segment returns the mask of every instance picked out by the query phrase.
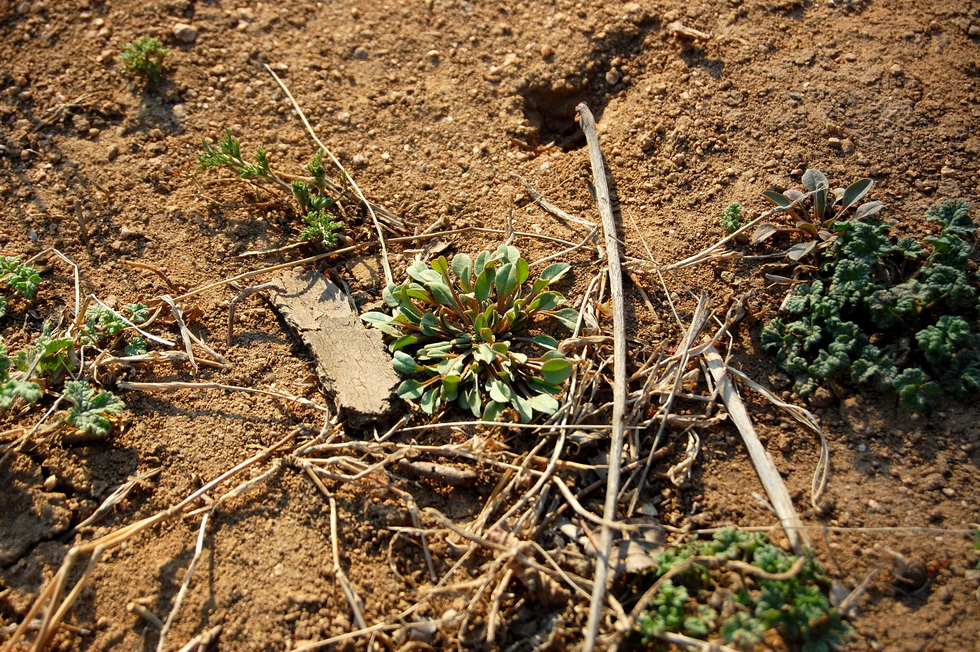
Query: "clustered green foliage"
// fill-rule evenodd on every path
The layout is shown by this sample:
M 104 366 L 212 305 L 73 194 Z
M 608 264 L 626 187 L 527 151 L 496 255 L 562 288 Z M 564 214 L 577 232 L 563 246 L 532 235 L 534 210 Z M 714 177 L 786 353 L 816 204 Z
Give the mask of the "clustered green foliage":
M 719 219 L 721 226 L 726 229 L 729 233 L 733 233 L 743 226 L 742 205 L 736 202 L 727 206 L 722 213 Z
M 103 438 L 108 436 L 112 424 L 105 415 L 121 413 L 125 408 L 125 404 L 110 392 L 106 391 L 95 392 L 85 381 L 66 381 L 63 396 L 71 405 L 68 410 L 66 421 L 74 427 L 88 434 Z
M 86 310 L 86 323 L 83 337 L 86 342 L 100 345 L 112 341 L 131 324 L 139 324 L 146 321 L 149 316 L 149 308 L 140 302 L 135 304 L 125 304 L 120 312 L 95 304 L 90 305 Z M 148 347 L 144 338 L 136 336 L 130 339 L 124 348 L 124 354 L 129 355 L 138 355 L 147 353 Z
M 148 81 L 155 81 L 161 78 L 163 73 L 163 62 L 168 50 L 164 48 L 160 40 L 154 37 L 140 37 L 125 46 L 121 56 L 124 71 L 130 76 L 144 79 Z
M 851 628 L 831 605 L 829 598 L 830 582 L 822 568 L 809 552 L 800 572 L 787 579 L 767 579 L 742 571 L 737 574 L 726 570 L 726 561 L 738 561 L 749 564 L 771 575 L 786 574 L 799 559 L 771 544 L 763 534 L 753 536 L 732 527 L 716 533 L 711 541 L 697 541 L 668 548 L 656 558 L 651 573 L 658 578 L 691 559 L 698 560 L 687 569 L 664 581 L 650 609 L 637 620 L 637 630 L 632 638 L 636 644 L 656 648 L 660 641 L 657 636 L 667 632 L 679 633 L 705 641 L 720 642 L 741 650 L 751 650 L 761 645 L 766 631 L 772 631 L 782 639 L 785 647 L 813 652 L 833 650 L 842 645 L 851 634 Z
M 37 270 L 22 263 L 18 257 L 6 257 L 0 257 L 0 281 L 27 300 L 33 299 L 42 280 Z M 0 319 L 6 316 L 8 303 L 6 296 L 0 295 Z
M 418 261 L 407 270 L 411 281 L 384 289 L 384 298 L 393 313 L 368 312 L 361 318 L 395 339 L 390 345 L 395 369 L 408 377 L 398 388 L 398 394 L 409 401 L 417 401 L 425 412 L 431 414 L 441 405 L 454 402 L 483 420 L 494 420 L 511 407 L 523 422 L 530 422 L 537 414 L 551 415 L 560 407 L 555 397 L 572 371 L 571 364 L 558 349 L 558 341 L 546 335 L 518 339 L 517 335 L 537 316 L 552 316 L 571 330 L 578 317 L 576 310 L 562 307 L 567 301 L 560 293 L 547 290 L 571 268 L 566 262 L 549 265 L 527 289 L 525 283 L 531 277 L 528 265 L 515 247 L 502 245 L 494 253 L 483 251 L 474 260 L 467 254 L 456 254 L 450 263 L 444 256 L 432 261 L 430 266 Z M 534 346 L 545 352 L 537 358 L 524 352 Z
M 808 397 L 823 381 L 850 377 L 854 382 L 881 390 L 890 386 L 898 392 L 900 403 L 909 410 L 925 414 L 935 408 L 943 392 L 960 399 L 980 393 L 980 340 L 977 298 L 980 278 L 971 267 L 970 254 L 975 243 L 976 227 L 963 200 L 942 203 L 926 212 L 927 219 L 942 226 L 938 235 L 924 237 L 922 244 L 913 238 L 892 239 L 889 235 L 890 225 L 877 219 L 852 219 L 836 224 L 837 240 L 829 250 L 818 278 L 795 288 L 785 305 L 789 319 L 775 318 L 762 330 L 762 345 L 795 380 L 794 391 Z
M 288 187 L 271 169 L 267 151 L 259 146 L 254 156 L 254 163 L 248 162 L 241 153 L 241 143 L 229 130 L 216 146 L 205 142 L 202 151 L 197 154 L 198 167 L 202 170 L 229 167 L 242 179 L 259 179 L 275 182 L 290 189 L 306 225 L 300 234 L 301 239 L 317 241 L 330 248 L 337 244 L 337 232 L 343 228 L 343 223 L 331 209 L 336 209 L 336 200 L 328 194 L 326 172 L 322 158 L 322 151 L 318 151 L 306 167 L 309 179 L 295 179 Z
M 53 335 L 49 324 L 45 324 L 44 329 L 32 345 L 16 353 L 12 358 L 8 356 L 7 348 L 0 342 L 0 414 L 10 408 L 18 397 L 28 404 L 38 402 L 43 394 L 40 384 L 35 379 L 46 378 L 55 379 L 76 368 L 77 364 L 72 339 Z M 12 370 L 19 372 L 14 376 L 10 375 Z

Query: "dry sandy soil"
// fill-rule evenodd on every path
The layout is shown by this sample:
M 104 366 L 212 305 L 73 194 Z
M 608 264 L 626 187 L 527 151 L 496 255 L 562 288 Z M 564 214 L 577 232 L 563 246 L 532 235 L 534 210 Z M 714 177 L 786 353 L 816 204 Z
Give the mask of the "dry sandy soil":
M 594 112 L 620 211 L 621 238 L 629 255 L 668 265 L 723 238 L 717 216 L 733 200 L 752 218 L 767 209 L 761 191 L 796 187 L 805 168 L 820 168 L 838 185 L 867 176 L 899 233 L 926 233 L 923 211 L 946 198 L 979 202 L 980 5 L 962 0 L 697 0 L 690 2 L 387 0 L 316 2 L 0 1 L 0 251 L 28 257 L 52 246 L 79 265 L 81 293 L 121 304 L 180 292 L 318 252 L 310 245 L 262 256 L 239 256 L 296 242 L 300 226 L 281 194 L 195 169 L 201 143 L 231 129 L 249 153 L 262 144 L 277 168 L 300 170 L 316 149 L 265 63 L 281 74 L 320 137 L 346 166 L 369 198 L 406 220 L 409 235 L 431 226 L 506 228 L 578 242 L 581 227 L 555 219 L 530 200 L 518 174 L 561 209 L 598 224 L 588 159 L 573 107 L 584 100 Z M 438 578 L 449 573 L 464 542 L 434 519 L 435 509 L 459 529 L 505 514 L 494 498 L 530 487 L 485 461 L 551 455 L 556 440 L 489 427 L 399 433 L 392 441 L 444 446 L 482 437 L 486 451 L 476 460 L 433 456 L 467 476 L 461 487 L 388 468 L 353 482 L 338 479 L 378 460 L 347 447 L 321 488 L 279 452 L 209 494 L 212 499 L 246 478 L 269 475 L 211 515 L 195 573 L 166 641 L 169 650 L 220 624 L 214 648 L 290 649 L 380 623 L 373 644 L 398 648 L 560 649 L 580 645 L 589 600 L 575 593 L 555 604 L 516 578 L 502 589 L 494 643 L 486 642 L 490 592 L 469 606 L 499 553 L 481 545 L 448 581 L 453 590 L 435 591 L 416 537 L 390 529 L 413 524 L 412 507 L 421 510 Z M 867 394 L 845 385 L 812 407 L 830 440 L 832 474 L 817 510 L 810 507 L 810 479 L 819 451 L 814 437 L 767 403 L 745 396 L 756 427 L 783 475 L 821 561 L 834 579 L 851 589 L 872 573 L 856 619 L 852 650 L 967 650 L 980 640 L 977 557 L 967 530 L 976 527 L 980 422 L 977 402 L 946 403 L 930 418 L 911 418 L 890 394 Z M 322 431 L 322 413 L 291 400 L 213 388 L 164 394 L 115 390 L 128 406 L 109 441 L 73 445 L 56 439 L 29 446 L 0 471 L 0 645 L 10 635 L 71 548 L 158 513 L 291 432 L 302 442 Z M 133 602 L 165 619 L 192 560 L 201 514 L 166 520 L 104 554 L 52 642 L 59 649 L 155 648 L 160 632 L 126 607 Z M 226 284 L 182 301 L 191 329 L 230 363 L 228 370 L 164 362 L 119 368 L 100 380 L 111 390 L 119 380 L 205 382 L 282 391 L 328 405 L 312 373 L 310 354 L 259 295 L 242 302 L 233 341 L 226 345 L 229 301 L 239 292 Z M 675 490 L 662 472 L 683 459 L 686 437 L 670 427 L 671 447 L 650 474 L 643 498 L 671 530 L 727 525 L 770 526 L 774 521 L 735 428 L 725 422 L 705 428 L 690 484 Z M 686 325 L 694 305 L 685 289 L 709 292 L 721 317 L 734 297 L 758 289 L 752 311 L 773 315 L 784 289 L 764 287 L 764 272 L 786 273 L 783 262 L 735 259 L 685 269 L 662 286 L 654 274 L 627 281 L 629 335 L 645 345 L 676 344 L 681 333 L 670 312 L 668 292 Z M 0 333 L 11 350 L 30 342 L 46 319 L 74 316 L 72 269 L 55 257 L 41 258 L 44 284 L 34 304 L 13 303 Z M 359 252 L 318 263 L 333 279 L 346 282 L 363 308 L 377 305 L 382 287 L 375 244 Z M 143 35 L 158 36 L 169 49 L 163 81 L 144 86 L 120 74 L 122 46 Z M 774 362 L 758 350 L 759 315 L 736 327 L 732 365 L 783 392 Z M 590 579 L 592 560 L 550 529 L 538 539 L 568 571 Z M 923 589 L 909 594 L 895 588 L 891 550 L 930 567 Z M 158 468 L 94 527 L 74 530 L 119 484 Z M 603 263 L 582 249 L 563 257 L 575 267 L 566 295 L 579 297 Z M 449 252 L 496 246 L 504 234 L 468 232 L 440 239 Z M 54 403 L 46 397 L 40 409 L 3 416 L 4 443 L 12 442 Z M 340 422 L 324 430 L 334 443 L 372 439 L 377 431 Z M 430 241 L 392 243 L 390 257 L 396 276 Z M 566 245 L 519 235 L 515 241 L 532 260 L 561 251 Z M 377 242 L 369 222 L 352 206 L 348 243 Z M 595 472 L 562 465 L 561 476 L 578 491 L 598 479 Z M 608 442 L 563 455 L 568 463 L 600 463 Z M 363 603 L 363 624 L 353 617 L 339 578 L 344 573 Z M 531 502 L 547 514 L 563 501 L 554 493 Z M 172 320 L 155 324 L 158 336 L 180 338 Z M 772 248 L 732 243 L 743 254 L 772 253 Z M 368 646 L 366 634 L 336 643 L 354 649 Z M 677 35 L 675 21 L 711 37 Z M 600 513 L 601 490 L 584 504 Z M 340 543 L 337 573 L 330 534 Z

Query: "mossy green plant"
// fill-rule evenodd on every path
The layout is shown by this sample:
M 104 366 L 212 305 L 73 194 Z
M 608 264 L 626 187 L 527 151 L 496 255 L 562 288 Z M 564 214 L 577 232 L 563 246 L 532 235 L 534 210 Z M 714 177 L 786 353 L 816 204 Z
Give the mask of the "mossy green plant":
M 890 387 L 897 391 L 901 405 L 920 414 L 934 410 L 942 393 L 962 400 L 980 393 L 980 316 L 977 299 L 980 294 L 980 279 L 969 256 L 975 244 L 976 230 L 964 201 L 950 201 L 928 210 L 926 218 L 940 226 L 940 233 L 921 239 L 890 237 L 891 226 L 876 218 L 853 219 L 836 223 L 837 238 L 826 252 L 824 263 L 813 281 L 797 285 L 784 303 L 786 315 L 770 320 L 761 333 L 762 348 L 775 356 L 779 366 L 794 378 L 796 393 L 809 397 L 821 383 L 845 379 L 880 390 Z
M 760 534 L 752 535 L 733 528 L 718 531 L 710 541 L 693 539 L 667 548 L 655 558 L 650 573 L 652 580 L 672 572 L 671 577 L 663 581 L 649 608 L 638 619 L 631 640 L 638 645 L 658 649 L 661 634 L 677 633 L 711 643 L 722 643 L 740 650 L 756 650 L 767 635 L 780 640 L 783 648 L 822 651 L 838 649 L 850 637 L 852 630 L 829 601 L 830 581 L 811 553 L 802 558 L 786 553 Z

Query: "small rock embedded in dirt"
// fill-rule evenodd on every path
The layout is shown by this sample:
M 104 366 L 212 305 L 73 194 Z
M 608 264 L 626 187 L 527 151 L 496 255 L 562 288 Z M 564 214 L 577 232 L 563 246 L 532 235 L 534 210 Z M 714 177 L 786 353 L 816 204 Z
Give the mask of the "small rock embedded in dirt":
M 819 386 L 810 399 L 810 403 L 813 407 L 822 408 L 831 406 L 835 401 L 833 394 L 825 388 Z
M 182 43 L 193 43 L 196 41 L 198 34 L 198 30 L 194 26 L 184 23 L 176 23 L 172 29 L 173 34 L 176 39 Z

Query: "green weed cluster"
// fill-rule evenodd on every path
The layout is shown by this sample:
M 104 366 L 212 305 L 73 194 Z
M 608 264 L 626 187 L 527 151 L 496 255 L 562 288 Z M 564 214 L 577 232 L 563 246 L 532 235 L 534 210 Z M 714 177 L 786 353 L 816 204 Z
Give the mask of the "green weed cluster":
M 299 207 L 299 211 L 306 226 L 300 233 L 300 238 L 320 242 L 329 249 L 337 244 L 337 232 L 343 228 L 343 223 L 336 213 L 337 201 L 328 194 L 326 170 L 323 164 L 322 151 L 318 151 L 306 167 L 309 177 L 295 179 L 288 185 L 271 168 L 266 150 L 260 146 L 256 150 L 252 163 L 245 159 L 241 152 L 241 142 L 229 130 L 216 146 L 205 142 L 202 151 L 197 154 L 198 169 L 211 170 L 223 167 L 231 168 L 241 179 L 260 179 L 276 183 L 289 190 Z
M 163 76 L 163 62 L 168 50 L 164 48 L 160 40 L 154 37 L 141 37 L 124 46 L 121 57 L 124 72 L 132 77 L 141 78 L 148 81 L 156 81 Z
M 763 534 L 752 536 L 732 527 L 716 533 L 711 541 L 698 541 L 668 548 L 656 558 L 652 573 L 658 578 L 686 563 L 687 568 L 664 581 L 650 609 L 639 618 L 632 639 L 637 645 L 654 649 L 664 649 L 657 635 L 672 632 L 714 643 L 720 642 L 741 650 L 762 649 L 763 645 L 773 648 L 775 641 L 763 639 L 773 636 L 782 640 L 778 647 L 816 652 L 836 649 L 850 637 L 851 628 L 831 605 L 829 598 L 830 582 L 820 565 L 808 554 L 798 573 L 790 573 L 798 559 L 770 543 Z M 754 573 L 742 566 L 734 566 L 729 562 L 741 562 L 762 572 Z
M 926 212 L 927 219 L 940 225 L 940 233 L 918 241 L 913 238 L 894 239 L 889 235 L 890 225 L 876 218 L 852 219 L 835 224 L 837 238 L 825 254 L 825 262 L 815 280 L 796 287 L 784 305 L 789 317 L 772 319 L 762 331 L 762 345 L 795 380 L 794 391 L 808 397 L 822 382 L 849 378 L 859 384 L 881 389 L 891 387 L 897 391 L 901 405 L 915 412 L 925 413 L 934 409 L 943 392 L 960 399 L 980 393 L 980 339 L 977 298 L 980 280 L 970 261 L 977 231 L 964 200 L 943 203 Z
M 115 311 L 98 304 L 91 305 L 85 310 L 86 322 L 83 337 L 84 343 L 95 344 L 103 348 L 114 343 L 117 336 L 132 324 L 139 324 L 146 321 L 149 316 L 149 308 L 141 303 L 124 305 L 120 312 Z M 124 353 L 129 356 L 145 354 L 149 348 L 144 338 L 134 335 L 124 347 Z
M 371 312 L 362 315 L 362 319 L 395 339 L 390 345 L 395 369 L 409 378 L 398 387 L 399 396 L 418 403 L 425 412 L 431 414 L 441 405 L 454 402 L 478 418 L 495 421 L 506 409 L 514 409 L 522 422 L 530 422 L 537 414 L 552 415 L 560 406 L 555 397 L 571 373 L 571 364 L 558 349 L 558 342 L 550 336 L 517 337 L 536 316 L 552 316 L 568 328 L 574 328 L 578 312 L 563 307 L 567 300 L 558 292 L 547 290 L 568 272 L 569 264 L 559 262 L 548 267 L 526 288 L 531 271 L 516 247 L 502 245 L 493 253 L 484 250 L 474 260 L 466 254 L 457 254 L 450 262 L 443 256 L 427 265 L 418 261 L 408 268 L 409 282 L 384 289 L 384 298 L 393 313 Z M 545 351 L 536 358 L 523 351 L 532 347 Z

